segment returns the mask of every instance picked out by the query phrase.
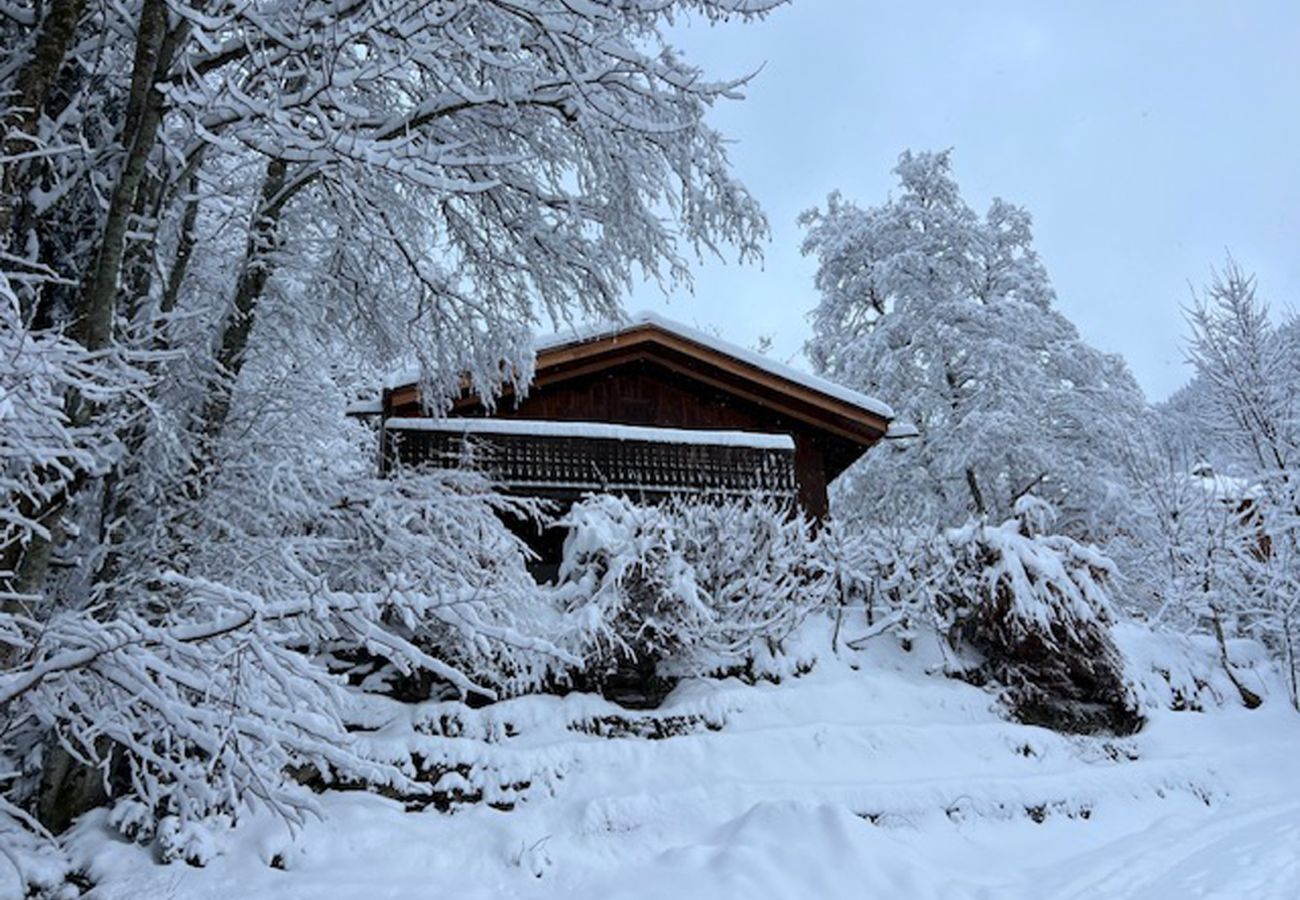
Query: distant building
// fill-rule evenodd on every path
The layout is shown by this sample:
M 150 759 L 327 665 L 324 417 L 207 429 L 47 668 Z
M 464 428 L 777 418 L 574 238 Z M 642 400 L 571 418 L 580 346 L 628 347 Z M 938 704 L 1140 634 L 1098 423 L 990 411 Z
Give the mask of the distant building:
M 1205 499 L 1234 517 L 1239 524 L 1255 533 L 1253 552 L 1259 559 L 1268 559 L 1272 554 L 1271 538 L 1263 531 L 1263 518 L 1261 514 L 1261 505 L 1265 500 L 1261 486 L 1246 479 L 1217 473 L 1209 462 L 1198 462 L 1191 468 L 1188 476 L 1191 484 L 1204 493 Z

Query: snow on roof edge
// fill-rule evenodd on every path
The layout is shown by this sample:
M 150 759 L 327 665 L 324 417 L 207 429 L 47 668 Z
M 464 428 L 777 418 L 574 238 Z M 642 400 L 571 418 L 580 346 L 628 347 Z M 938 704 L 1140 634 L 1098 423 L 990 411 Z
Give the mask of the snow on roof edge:
M 896 440 L 920 437 L 920 430 L 913 423 L 907 422 L 893 421 L 889 425 L 884 436 L 885 440 Z
M 347 405 L 344 411 L 345 415 L 358 417 L 383 414 L 383 405 L 381 400 L 375 397 L 355 401 Z
M 464 434 L 507 434 L 558 437 L 576 437 L 592 439 L 633 440 L 654 442 L 710 445 L 741 446 L 759 449 L 793 450 L 794 444 L 791 435 L 754 432 L 681 429 L 646 426 L 635 426 L 596 422 L 451 417 L 432 418 L 390 417 L 383 422 L 386 428 L 402 431 L 437 431 Z

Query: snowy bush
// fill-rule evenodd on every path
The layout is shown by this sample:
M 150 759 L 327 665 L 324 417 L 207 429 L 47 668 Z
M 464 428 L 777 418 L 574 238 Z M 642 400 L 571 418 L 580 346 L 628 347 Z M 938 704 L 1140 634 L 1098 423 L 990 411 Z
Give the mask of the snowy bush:
M 542 515 L 535 504 L 497 494 L 486 481 L 465 473 L 435 471 L 427 474 L 405 473 L 390 479 L 363 479 L 361 501 L 339 509 L 325 523 L 336 530 L 321 545 L 320 568 L 322 579 L 344 593 L 372 593 L 383 602 L 382 619 L 386 629 L 423 655 L 407 658 L 400 644 L 378 641 L 366 648 L 385 662 L 385 672 L 400 676 L 423 671 L 435 695 L 463 698 L 468 692 L 493 699 L 533 691 L 577 660 L 550 641 L 562 632 L 562 619 L 551 599 L 539 591 L 526 566 L 530 551 L 504 524 L 503 516 L 526 520 Z
M 1014 714 L 1023 721 L 1069 731 L 1109 730 L 1127 734 L 1141 725 L 1135 701 L 1125 679 L 1123 661 L 1110 633 L 1113 617 L 1106 588 L 1114 567 L 1099 553 L 1064 536 L 1039 533 L 1052 522 L 1050 507 L 1028 496 L 1016 504 L 1017 517 L 995 527 L 978 519 L 947 531 L 875 532 L 864 537 L 868 550 L 858 554 L 858 564 L 875 584 L 867 637 L 895 628 L 907 647 L 918 627 L 933 627 L 956 655 L 949 659 L 950 673 L 969 680 L 998 684 Z
M 1020 720 L 1064 730 L 1132 732 L 1142 725 L 1131 690 L 1125 681 L 1123 661 L 1109 632 L 1113 620 L 1105 585 L 1112 572 L 1111 563 L 1095 550 L 1062 536 L 1035 534 L 1025 516 L 996 527 L 973 522 L 946 535 L 949 574 L 935 594 L 935 606 L 942 626 L 957 649 L 971 648 L 980 656 L 972 677 L 989 677 L 1006 688 L 1006 698 Z
M 782 505 L 756 500 L 640 506 L 620 497 L 594 496 L 576 505 L 563 522 L 570 530 L 556 592 L 569 614 L 591 678 L 599 683 L 629 665 L 649 679 L 750 667 L 779 652 L 781 642 L 814 607 L 826 602 L 832 584 L 815 561 L 809 524 Z
M 836 607 L 836 627 L 832 643 L 837 649 L 846 614 L 855 610 L 861 611 L 868 629 L 866 633 L 853 635 L 849 647 L 859 648 L 876 636 L 887 632 L 893 634 L 905 650 L 911 650 L 920 628 L 933 621 L 932 597 L 934 580 L 945 575 L 942 567 L 923 565 L 935 552 L 933 545 L 940 537 L 932 530 L 902 526 L 862 529 L 856 525 L 832 520 L 818 534 L 816 556 L 832 585 L 831 601 Z
M 265 805 L 292 822 L 314 810 L 313 800 L 293 776 L 387 787 L 410 793 L 428 791 L 394 763 L 370 758 L 349 732 L 356 696 L 328 664 L 340 647 L 363 649 L 394 675 L 421 676 L 453 695 L 492 697 L 533 687 L 554 668 L 578 661 L 541 637 L 559 621 L 526 574 L 523 549 L 493 513 L 497 502 L 482 482 L 461 476 L 413 476 L 404 480 L 346 482 L 329 504 L 299 508 L 311 516 L 290 532 L 291 518 L 261 517 L 232 543 L 215 542 L 189 559 L 191 575 L 159 570 L 151 593 L 142 593 L 137 605 L 67 611 L 44 618 L 7 614 L 5 640 L 21 657 L 0 678 L 0 702 L 6 713 L 3 753 L 25 776 L 10 784 L 12 800 L 39 808 L 42 818 L 59 826 L 86 805 L 87 796 L 67 796 L 69 783 L 49 778 L 51 754 L 62 754 L 89 770 L 95 795 L 119 801 L 114 820 L 136 840 L 154 841 L 162 857 L 205 862 L 213 845 L 208 833 L 252 804 Z M 244 571 L 222 571 L 224 554 Z M 220 581 L 191 574 L 197 570 L 223 576 Z

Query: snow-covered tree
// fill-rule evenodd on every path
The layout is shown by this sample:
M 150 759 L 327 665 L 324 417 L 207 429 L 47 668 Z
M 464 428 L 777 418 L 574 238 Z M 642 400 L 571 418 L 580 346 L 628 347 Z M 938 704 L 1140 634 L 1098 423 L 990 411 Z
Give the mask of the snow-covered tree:
M 382 1 L 188 4 L 182 0 L 130 0 L 121 4 L 11 3 L 0 15 L 0 164 L 0 240 L 3 446 L 0 752 L 5 822 L 28 830 L 33 812 L 60 826 L 96 790 L 143 804 L 122 820 L 137 832 L 151 816 L 179 847 L 178 828 L 258 800 L 293 816 L 300 805 L 284 767 L 365 765 L 346 742 L 346 690 L 410 679 L 434 691 L 491 696 L 527 689 L 574 660 L 554 643 L 563 630 L 526 577 L 524 552 L 497 521 L 502 501 L 487 485 L 410 478 L 399 487 L 371 478 L 369 436 L 341 416 L 348 393 L 403 351 L 419 357 L 433 407 L 468 373 L 485 396 L 530 373 L 529 336 L 537 322 L 616 313 L 621 292 L 642 272 L 668 283 L 687 278 L 686 258 L 730 245 L 747 257 L 767 229 L 756 203 L 730 173 L 723 138 L 704 121 L 715 102 L 740 96 L 745 79 L 712 81 L 665 44 L 664 29 L 679 14 L 750 20 L 779 4 L 762 0 L 435 3 L 412 6 Z M 208 703 L 227 710 L 227 726 L 212 726 Z
M 1188 312 L 1192 331 L 1189 354 L 1196 371 L 1191 381 L 1153 411 L 1144 428 L 1130 437 L 1123 455 L 1133 512 L 1106 545 L 1119 567 L 1124 597 L 1131 609 L 1158 626 L 1210 634 L 1218 644 L 1222 666 L 1248 704 L 1259 702 L 1253 690 L 1236 678 L 1226 640 L 1235 637 L 1253 637 L 1270 649 L 1288 676 L 1294 694 L 1297 676 L 1295 642 L 1300 582 L 1297 571 L 1297 464 L 1300 460 L 1300 373 L 1294 360 L 1300 349 L 1300 330 L 1292 317 L 1276 325 L 1257 296 L 1253 280 L 1230 260 L 1223 273 L 1216 273 Z
M 1228 628 L 1260 639 L 1274 651 L 1288 675 L 1293 701 L 1300 707 L 1300 630 L 1300 322 L 1293 315 L 1274 325 L 1268 307 L 1257 297 L 1254 280 L 1230 259 L 1222 273 L 1216 273 L 1189 313 L 1192 335 L 1189 354 L 1206 400 L 1196 422 L 1232 467 L 1239 489 L 1218 499 L 1226 507 L 1232 524 L 1214 574 L 1225 586 L 1204 599 L 1214 629 Z
M 1054 305 L 1054 293 L 1032 243 L 1030 216 L 1023 209 L 996 199 L 982 218 L 965 203 L 951 174 L 950 153 L 904 153 L 897 166 L 901 191 L 880 206 L 864 209 L 836 194 L 801 218 L 808 232 L 802 249 L 818 259 L 816 286 L 823 296 L 812 317 L 814 335 L 807 350 L 817 371 L 846 385 L 889 398 L 901 417 L 919 427 L 921 440 L 884 447 L 868 456 L 846 479 L 837 512 L 880 522 L 903 519 L 959 523 L 971 512 L 1005 519 L 1018 499 L 1033 492 L 1059 508 L 1066 533 L 1092 535 L 1105 530 L 1122 485 L 1113 452 L 1144 408 L 1142 395 L 1121 360 L 1089 347 Z
M 180 313 L 201 316 L 207 377 L 189 426 L 210 437 L 225 427 L 265 297 L 307 267 L 311 291 L 298 291 L 296 301 L 322 304 L 338 318 L 368 325 L 386 347 L 414 347 L 432 384 L 454 389 L 467 369 L 488 396 L 500 381 L 528 375 L 527 334 L 536 318 L 612 313 L 637 269 L 669 281 L 687 277 L 683 254 L 733 243 L 743 255 L 754 251 L 766 225 L 755 203 L 729 173 L 721 137 L 703 122 L 712 103 L 739 94 L 743 81 L 711 81 L 665 46 L 661 30 L 676 12 L 752 19 L 778 4 L 732 0 L 569 4 L 556 0 L 410 7 L 383 2 L 207 5 L 199 12 L 180 2 L 153 0 L 100 8 L 74 1 L 3 18 L 15 51 L 0 71 L 11 131 L 5 142 L 6 211 L 0 229 L 13 270 L 50 276 L 23 292 L 24 314 L 71 331 L 90 351 L 151 335 Z M 183 296 L 201 224 L 208 208 L 244 238 L 216 264 L 227 277 L 217 293 Z M 84 53 L 80 42 L 109 31 L 134 38 L 103 53 Z

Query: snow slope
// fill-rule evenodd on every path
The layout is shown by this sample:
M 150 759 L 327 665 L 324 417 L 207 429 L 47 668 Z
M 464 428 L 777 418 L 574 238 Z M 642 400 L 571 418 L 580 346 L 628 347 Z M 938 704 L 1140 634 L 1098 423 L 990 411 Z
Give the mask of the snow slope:
M 470 805 L 453 814 L 404 812 L 399 802 L 359 793 L 325 795 L 326 821 L 311 824 L 295 839 L 269 819 L 244 822 L 224 854 L 204 869 L 151 864 L 147 851 L 108 836 L 97 813 L 81 823 L 73 843 L 100 883 L 100 898 L 407 898 L 838 898 L 1300 897 L 1300 719 L 1277 693 L 1257 712 L 1228 706 L 1203 713 L 1156 712 L 1146 730 L 1131 739 L 1070 738 L 1003 720 L 988 692 L 920 672 L 916 654 L 905 655 L 881 643 L 856 660 L 822 658 L 811 673 L 776 686 L 704 681 L 684 683 L 655 714 L 628 714 L 592 696 L 524 698 L 461 715 L 453 730 L 463 736 L 436 742 L 513 789 L 492 794 L 515 809 Z M 426 731 L 452 709 L 433 706 L 391 724 L 373 739 L 404 751 L 432 747 Z M 664 739 L 600 736 L 614 727 L 612 715 L 637 722 L 637 728 L 686 731 Z

